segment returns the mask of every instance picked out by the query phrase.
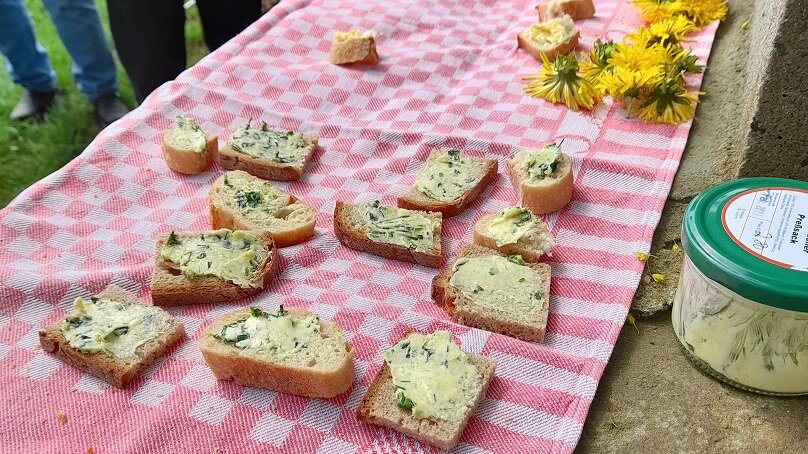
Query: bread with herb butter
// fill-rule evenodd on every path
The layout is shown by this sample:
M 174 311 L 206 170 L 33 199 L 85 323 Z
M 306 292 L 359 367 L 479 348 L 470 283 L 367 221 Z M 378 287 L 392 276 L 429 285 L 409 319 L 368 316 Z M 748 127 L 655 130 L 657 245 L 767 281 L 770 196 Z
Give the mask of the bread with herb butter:
M 538 13 L 540 20 L 544 21 L 565 15 L 569 15 L 574 21 L 587 19 L 595 16 L 595 7 L 592 0 L 549 0 L 544 3 L 540 4 L 535 7 Z
M 337 65 L 358 63 L 375 64 L 379 61 L 375 40 L 375 34 L 373 30 L 361 31 L 356 28 L 347 32 L 339 32 L 335 33 L 331 46 L 329 58 L 331 63 Z
M 151 293 L 153 304 L 163 306 L 232 302 L 261 293 L 278 272 L 280 259 L 271 234 L 237 230 L 222 229 L 212 231 L 185 233 L 172 232 L 159 238 L 156 244 L 155 262 L 151 283 Z
M 262 123 L 261 127 L 252 129 L 249 123 L 245 127 L 236 129 L 219 154 L 219 162 L 221 167 L 226 170 L 243 170 L 253 175 L 267 180 L 286 181 L 299 180 L 318 143 L 317 136 L 304 135 L 293 131 L 278 131 L 269 129 L 266 123 Z
M 218 140 L 216 135 L 206 135 L 195 121 L 189 117 L 177 116 L 175 124 L 172 128 L 164 130 L 162 134 L 162 149 L 164 158 L 168 167 L 177 172 L 185 174 L 197 174 L 208 168 L 216 159 L 218 152 Z
M 501 254 L 494 250 L 475 245 L 468 245 L 461 249 L 459 257 L 445 272 L 432 278 L 432 298 L 457 323 L 506 335 L 527 341 L 543 342 L 548 317 L 551 270 L 550 265 L 541 263 L 527 263 L 519 256 Z
M 578 43 L 580 33 L 571 18 L 567 14 L 532 25 L 517 35 L 518 46 L 526 51 L 539 61 L 545 58 L 552 61 L 557 54 L 566 54 L 574 50 Z
M 314 233 L 316 213 L 312 207 L 303 203 L 293 196 L 275 187 L 266 181 L 239 170 L 227 172 L 214 182 L 208 195 L 211 227 L 217 229 L 221 228 L 247 230 L 270 233 L 277 247 L 284 247 L 299 244 L 309 239 Z
M 485 395 L 497 365 L 487 357 L 468 354 L 460 350 L 446 331 L 439 331 L 426 336 L 415 333 L 409 334 L 385 352 L 384 362 L 357 409 L 357 420 L 387 427 L 439 448 L 448 450 L 456 446 L 470 418 Z
M 519 255 L 527 262 L 536 262 L 544 255 L 551 256 L 554 240 L 546 224 L 529 210 L 522 207 L 508 207 L 502 211 L 485 216 L 480 219 L 475 223 L 474 234 L 474 244 L 496 250 L 501 253 L 508 255 L 515 254 Z
M 442 215 L 438 212 L 429 212 L 410 210 L 381 205 L 378 201 L 355 204 L 347 204 L 337 200 L 334 213 L 334 231 L 337 238 L 342 244 L 349 248 L 392 259 L 410 262 L 432 267 L 439 267 L 442 259 L 441 246 L 441 237 Z
M 97 295 L 88 299 L 78 298 L 74 304 L 74 313 L 50 328 L 39 332 L 40 343 L 44 351 L 53 354 L 63 362 L 101 379 L 118 388 L 123 388 L 133 380 L 139 372 L 165 354 L 170 347 L 185 336 L 184 328 L 181 322 L 160 308 L 144 304 L 136 295 L 117 286 L 111 285 Z
M 278 310 L 268 313 L 254 307 L 231 312 L 216 319 L 202 334 L 200 341 L 200 349 L 207 364 L 218 379 L 231 380 L 239 385 L 269 389 L 280 392 L 310 397 L 329 398 L 342 394 L 351 386 L 354 377 L 353 352 L 338 325 L 333 322 L 322 322 L 317 315 L 302 309 L 285 308 L 281 305 Z
M 529 209 L 535 214 L 540 215 L 560 210 L 568 204 L 572 198 L 574 182 L 571 162 L 569 157 L 560 151 L 559 146 L 553 143 L 539 149 L 525 149 L 518 152 L 510 159 L 506 161 L 511 182 L 518 196 L 520 205 Z
M 436 211 L 442 213 L 444 218 L 455 216 L 465 210 L 497 176 L 498 164 L 496 160 L 476 158 L 462 155 L 458 149 L 434 150 L 427 159 L 414 185 L 409 192 L 398 198 L 398 206 L 402 208 L 426 211 Z

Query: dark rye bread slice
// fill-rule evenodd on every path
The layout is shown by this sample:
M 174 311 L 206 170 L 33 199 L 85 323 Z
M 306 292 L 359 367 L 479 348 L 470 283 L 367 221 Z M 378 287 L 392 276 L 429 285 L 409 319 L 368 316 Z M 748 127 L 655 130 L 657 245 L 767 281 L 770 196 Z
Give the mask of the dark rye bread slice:
M 549 309 L 549 304 L 551 269 L 550 265 L 542 263 L 525 263 L 540 276 L 541 288 L 541 311 L 535 319 L 527 319 L 527 314 L 515 313 L 508 307 L 503 307 L 499 310 L 494 310 L 478 305 L 451 286 L 450 281 L 454 262 L 448 266 L 447 270 L 433 278 L 431 296 L 435 303 L 443 308 L 454 321 L 464 325 L 502 334 L 530 342 L 542 342 L 545 334 Z M 491 249 L 476 245 L 467 245 L 461 249 L 458 259 L 465 257 L 483 257 L 493 255 L 505 255 Z
M 280 269 L 280 258 L 272 237 L 267 231 L 258 235 L 268 252 L 258 257 L 259 263 L 251 279 L 257 286 L 244 288 L 215 276 L 200 276 L 189 278 L 183 275 L 177 270 L 169 266 L 161 257 L 160 251 L 170 235 L 164 235 L 156 241 L 155 260 L 150 289 L 153 304 L 161 306 L 173 306 L 195 304 L 207 304 L 225 302 L 232 302 L 258 294 L 270 283 Z M 194 232 L 190 233 L 176 233 L 179 239 L 196 236 L 203 232 Z
M 304 161 L 298 165 L 278 163 L 271 160 L 257 157 L 236 151 L 232 147 L 229 140 L 226 144 L 219 152 L 219 163 L 223 170 L 242 170 L 253 175 L 267 180 L 284 181 L 296 181 L 300 179 L 304 169 L 310 160 L 318 144 L 318 136 L 303 135 L 308 144 Z
M 44 351 L 53 354 L 63 362 L 99 378 L 118 388 L 123 388 L 134 379 L 139 372 L 159 358 L 174 344 L 185 336 L 184 328 L 181 322 L 160 308 L 154 308 L 160 314 L 154 322 L 160 324 L 157 335 L 137 348 L 134 356 L 123 358 L 117 358 L 111 357 L 101 352 L 90 354 L 86 354 L 71 346 L 60 330 L 59 323 L 45 330 L 39 332 L 40 343 Z M 111 285 L 95 296 L 101 299 L 106 299 L 118 302 L 146 305 L 132 293 L 114 285 Z
M 430 444 L 442 449 L 448 450 L 456 446 L 470 418 L 486 393 L 497 364 L 485 356 L 469 355 L 472 363 L 476 366 L 482 376 L 483 384 L 480 392 L 475 398 L 472 404 L 460 419 L 452 420 L 415 419 L 408 410 L 400 408 L 396 403 L 395 388 L 389 366 L 385 362 L 382 366 L 360 404 L 356 413 L 358 420 L 367 423 L 375 424 L 387 427 L 405 434 L 425 443 Z
M 424 216 L 438 221 L 438 226 L 434 232 L 434 241 L 431 249 L 424 252 L 417 251 L 400 245 L 376 242 L 369 238 L 367 234 L 359 227 L 363 222 L 359 214 L 356 210 L 358 204 L 347 204 L 337 200 L 334 213 L 334 231 L 337 238 L 342 244 L 349 248 L 392 259 L 414 263 L 435 268 L 440 267 L 442 258 L 441 247 L 441 238 L 442 214 L 434 212 L 419 212 Z

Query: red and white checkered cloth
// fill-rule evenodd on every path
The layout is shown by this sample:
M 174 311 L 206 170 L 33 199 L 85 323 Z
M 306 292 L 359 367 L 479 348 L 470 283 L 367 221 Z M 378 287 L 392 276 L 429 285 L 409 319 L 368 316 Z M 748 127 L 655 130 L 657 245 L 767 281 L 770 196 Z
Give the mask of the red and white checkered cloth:
M 0 213 L 0 444 L 6 452 L 139 452 L 377 452 L 434 450 L 388 429 L 358 424 L 353 413 L 381 364 L 383 351 L 408 330 L 449 329 L 466 351 L 487 355 L 498 363 L 495 380 L 464 433 L 457 451 L 569 453 L 574 449 L 601 376 L 624 321 L 643 268 L 631 253 L 648 249 L 686 141 L 690 125 L 656 125 L 626 118 L 623 108 L 606 101 L 592 113 L 578 113 L 523 95 L 521 77 L 535 72 L 539 63 L 516 48 L 515 34 L 536 20 L 532 1 L 297 1 L 284 1 L 246 31 L 148 98 L 144 105 L 102 132 L 79 158 L 27 190 Z M 189 306 L 170 311 L 184 322 L 189 337 L 126 390 L 118 390 L 53 358 L 39 349 L 37 331 L 64 318 L 76 297 L 91 295 L 113 282 L 147 298 L 155 237 L 171 230 L 201 230 L 209 227 L 206 194 L 219 169 L 188 177 L 171 172 L 161 159 L 159 134 L 180 114 L 190 114 L 223 140 L 249 119 L 261 119 L 276 127 L 319 134 L 321 146 L 301 181 L 279 185 L 318 209 L 316 237 L 304 245 L 283 249 L 284 273 L 252 303 L 271 308 L 279 304 L 305 307 L 340 324 L 355 349 L 356 381 L 348 393 L 329 400 L 310 399 L 216 381 L 202 359 L 196 342 L 203 327 L 222 313 L 247 304 Z M 436 270 L 356 252 L 338 244 L 331 229 L 334 202 L 379 199 L 391 205 L 411 184 L 432 147 L 453 147 L 500 160 L 500 178 L 466 212 L 443 223 L 445 264 L 471 239 L 474 220 L 517 201 L 504 170 L 504 160 L 519 147 L 536 147 L 561 138 L 575 165 L 575 196 L 568 208 L 547 218 L 557 241 L 552 260 L 552 295 L 547 337 L 542 346 L 454 324 L 430 299 L 430 281 Z M 381 63 L 373 67 L 347 68 L 327 64 L 332 31 L 353 28 L 376 29 Z M 580 22 L 584 49 L 598 36 L 618 38 L 642 22 L 625 0 L 597 1 L 597 18 Z M 693 36 L 694 51 L 705 62 L 716 30 L 716 24 Z M 67 423 L 56 419 L 64 411 Z

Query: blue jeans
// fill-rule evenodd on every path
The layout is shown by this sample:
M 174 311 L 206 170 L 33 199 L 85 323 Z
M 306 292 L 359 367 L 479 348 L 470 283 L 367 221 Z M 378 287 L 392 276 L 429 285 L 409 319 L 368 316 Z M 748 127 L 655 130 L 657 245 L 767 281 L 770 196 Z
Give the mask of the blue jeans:
M 75 80 L 79 88 L 91 101 L 117 90 L 116 70 L 115 63 L 104 37 L 99 17 L 93 0 L 43 0 L 60 37 L 73 61 L 72 69 Z M 55 76 L 44 49 L 37 43 L 31 22 L 22 0 L 0 0 L 0 51 L 7 59 L 9 73 L 13 81 L 29 90 L 40 91 L 49 91 L 55 89 Z

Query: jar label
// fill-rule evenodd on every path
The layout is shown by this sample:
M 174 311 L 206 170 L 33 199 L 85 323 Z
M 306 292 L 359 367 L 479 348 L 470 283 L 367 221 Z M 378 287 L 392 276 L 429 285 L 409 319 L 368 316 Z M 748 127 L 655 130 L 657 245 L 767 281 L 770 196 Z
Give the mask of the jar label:
M 724 206 L 722 214 L 723 227 L 729 236 L 742 248 L 756 257 L 779 266 L 808 272 L 808 192 L 789 188 L 776 188 L 772 187 L 747 191 L 735 196 Z

